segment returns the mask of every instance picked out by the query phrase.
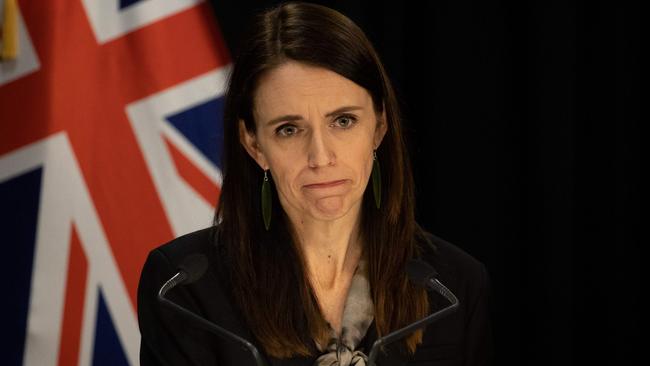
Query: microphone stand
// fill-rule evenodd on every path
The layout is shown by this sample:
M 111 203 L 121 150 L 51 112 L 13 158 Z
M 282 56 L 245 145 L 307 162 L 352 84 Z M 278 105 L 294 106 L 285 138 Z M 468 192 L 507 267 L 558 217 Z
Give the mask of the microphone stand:
M 233 340 L 237 342 L 246 349 L 251 352 L 255 360 L 257 366 L 267 366 L 257 348 L 251 343 L 245 339 L 201 317 L 187 309 L 169 300 L 165 296 L 166 293 L 177 285 L 185 281 L 188 277 L 187 273 L 183 271 L 180 271 L 166 282 L 160 289 L 158 293 L 158 300 L 162 303 L 174 309 L 188 318 L 195 321 L 201 328 L 210 332 L 224 339 Z
M 427 288 L 435 290 L 452 303 L 448 306 L 430 315 L 411 324 L 379 338 L 374 342 L 368 357 L 368 361 L 367 366 L 375 366 L 376 359 L 378 355 L 379 350 L 387 345 L 404 337 L 419 329 L 423 328 L 441 318 L 456 311 L 459 305 L 459 301 L 455 295 L 439 281 L 435 278 L 431 278 L 426 282 Z

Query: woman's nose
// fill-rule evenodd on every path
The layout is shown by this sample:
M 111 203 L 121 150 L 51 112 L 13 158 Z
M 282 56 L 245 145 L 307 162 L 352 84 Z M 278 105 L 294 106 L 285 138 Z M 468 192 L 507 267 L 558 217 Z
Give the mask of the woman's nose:
M 322 131 L 316 130 L 311 134 L 308 144 L 308 161 L 309 167 L 314 168 L 326 166 L 335 164 L 336 157 L 330 143 L 327 140 L 325 135 Z

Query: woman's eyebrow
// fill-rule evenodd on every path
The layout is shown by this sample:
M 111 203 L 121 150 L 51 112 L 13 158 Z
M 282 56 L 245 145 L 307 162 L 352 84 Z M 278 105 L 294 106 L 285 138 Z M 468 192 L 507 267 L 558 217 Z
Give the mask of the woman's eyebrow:
M 266 123 L 266 126 L 270 127 L 281 122 L 295 121 L 305 119 L 300 115 L 284 115 L 272 119 Z M 331 116 L 347 112 L 364 109 L 360 106 L 356 106 L 352 105 L 353 106 L 345 106 L 338 108 L 335 110 L 327 113 L 324 117 L 331 117 Z
M 286 115 L 278 117 L 277 117 L 273 119 L 266 123 L 266 127 L 270 127 L 281 122 L 290 121 L 300 120 L 303 119 L 302 116 L 298 115 Z
M 352 111 L 357 110 L 363 109 L 363 107 L 359 106 L 343 106 L 345 107 L 341 107 L 333 111 L 326 114 L 326 117 L 331 117 L 331 116 L 343 113 Z

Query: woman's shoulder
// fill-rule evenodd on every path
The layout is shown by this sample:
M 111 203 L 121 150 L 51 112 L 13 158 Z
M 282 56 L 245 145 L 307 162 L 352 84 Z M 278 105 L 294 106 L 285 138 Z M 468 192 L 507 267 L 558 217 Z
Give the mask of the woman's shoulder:
M 460 364 L 464 359 L 466 364 L 490 364 L 492 352 L 492 340 L 489 310 L 490 282 L 486 266 L 477 259 L 458 246 L 423 230 L 419 241 L 420 257 L 434 267 L 438 274 L 437 279 L 444 285 L 458 298 L 459 306 L 456 312 L 439 321 L 433 326 L 429 326 L 424 334 L 423 343 L 416 352 L 414 360 L 429 361 L 434 358 L 439 359 L 444 358 L 451 363 L 453 359 Z M 447 300 L 431 293 L 430 302 L 432 310 L 439 310 L 449 305 Z
M 433 266 L 438 273 L 439 280 L 461 293 L 462 297 L 474 298 L 477 294 L 487 292 L 489 285 L 489 277 L 487 269 L 483 263 L 458 246 L 427 231 L 422 230 L 422 235 L 419 241 L 419 245 L 421 258 Z
M 209 265 L 211 276 L 216 275 L 220 277 L 221 275 L 217 252 L 216 237 L 217 228 L 213 226 L 182 235 L 154 248 L 150 251 L 144 264 L 141 270 L 139 288 L 141 290 L 148 288 L 157 288 L 178 271 L 189 256 L 201 255 L 205 256 Z M 199 284 L 207 281 L 197 281 Z
M 153 249 L 151 253 L 157 253 L 164 256 L 172 265 L 179 266 L 188 255 L 201 254 L 211 257 L 216 247 L 216 227 L 212 226 L 207 228 L 202 229 L 191 232 L 178 237 Z
M 419 241 L 419 245 L 423 259 L 430 262 L 439 263 L 444 266 L 452 266 L 466 272 L 472 273 L 483 270 L 484 264 L 474 257 L 458 246 L 448 241 L 425 230 L 422 230 L 422 237 Z
M 221 272 L 221 261 L 217 254 L 217 227 L 210 227 L 180 236 L 151 250 L 141 272 L 138 288 L 137 312 L 141 335 L 141 360 L 146 360 L 142 364 L 162 364 L 162 358 L 172 364 L 190 364 L 189 356 L 195 360 L 201 360 L 200 364 L 235 364 L 228 358 L 242 358 L 247 356 L 244 351 L 233 350 L 230 342 L 215 339 L 196 318 L 189 319 L 183 313 L 162 304 L 157 297 L 160 287 L 177 273 L 181 264 L 191 255 L 205 255 L 208 259 L 208 267 L 205 273 L 193 281 L 177 286 L 165 295 L 167 299 L 193 313 L 245 339 L 251 339 L 251 335 L 241 319 L 241 315 L 232 304 L 227 290 L 228 282 Z

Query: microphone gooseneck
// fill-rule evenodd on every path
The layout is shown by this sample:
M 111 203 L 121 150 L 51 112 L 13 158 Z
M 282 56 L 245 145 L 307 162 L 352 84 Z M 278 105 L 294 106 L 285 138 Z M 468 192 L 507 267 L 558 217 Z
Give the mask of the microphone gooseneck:
M 204 275 L 207 270 L 208 266 L 208 260 L 206 256 L 202 254 L 192 254 L 185 258 L 182 263 L 178 266 L 179 271 L 183 271 L 187 273 L 187 279 L 183 282 L 186 284 L 193 283 Z
M 450 290 L 437 280 L 438 272 L 430 265 L 422 260 L 412 259 L 407 263 L 407 275 L 411 281 L 417 284 L 434 290 L 447 299 L 452 305 L 458 303 L 458 299 L 456 297 Z
M 379 350 L 384 348 L 385 346 L 405 337 L 415 331 L 424 327 L 457 310 L 459 302 L 456 296 L 436 278 L 438 274 L 432 266 L 421 260 L 411 259 L 407 265 L 406 271 L 409 278 L 413 283 L 424 286 L 429 290 L 433 290 L 440 294 L 452 304 L 427 316 L 413 323 L 377 339 L 371 348 L 368 358 L 367 366 L 374 366 Z
M 163 284 L 158 293 L 158 301 L 173 309 L 180 314 L 185 317 L 196 322 L 199 327 L 212 333 L 222 338 L 234 341 L 253 354 L 257 366 L 267 366 L 258 349 L 250 342 L 202 317 L 166 298 L 164 295 L 178 285 L 191 283 L 201 278 L 207 270 L 208 266 L 208 261 L 206 256 L 201 254 L 194 254 L 185 258 L 182 263 L 178 267 L 179 271 L 167 281 Z
M 182 283 L 187 284 L 194 282 L 203 276 L 208 267 L 208 261 L 206 256 L 201 254 L 192 254 L 185 258 L 182 263 L 178 266 L 179 272 L 167 281 L 161 288 L 158 295 L 159 299 L 165 295 L 169 290 Z
M 418 285 L 426 287 L 428 281 L 432 278 L 437 278 L 438 274 L 436 270 L 432 266 L 425 262 L 421 260 L 412 259 L 407 263 L 406 272 L 408 277 L 410 281 Z

